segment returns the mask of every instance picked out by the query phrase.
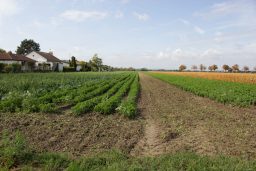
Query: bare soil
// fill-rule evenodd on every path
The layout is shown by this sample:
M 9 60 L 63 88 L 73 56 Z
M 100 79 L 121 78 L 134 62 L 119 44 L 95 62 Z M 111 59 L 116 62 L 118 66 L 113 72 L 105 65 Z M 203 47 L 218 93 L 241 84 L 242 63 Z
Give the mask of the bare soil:
M 142 135 L 142 124 L 140 120 L 130 120 L 123 117 L 118 114 L 110 115 L 106 116 L 95 113 L 86 114 L 80 117 L 76 117 L 69 114 L 64 114 L 60 115 L 54 114 L 41 114 L 37 113 L 31 114 L 22 114 L 14 113 L 12 114 L 0 114 L 0 131 L 1 133 L 4 129 L 12 134 L 18 130 L 25 136 L 28 142 L 29 146 L 39 152 L 60 152 L 70 154 L 73 156 L 78 156 L 95 153 L 111 149 L 119 149 L 127 153 L 132 149 Z
M 145 122 L 143 137 L 131 152 L 132 155 L 151 156 L 167 153 L 171 153 L 189 151 L 204 155 L 211 155 L 222 154 L 232 156 L 241 156 L 249 158 L 256 158 L 256 108 L 240 108 L 221 104 L 206 98 L 199 97 L 162 81 L 142 73 L 140 73 L 141 91 L 141 97 L 139 101 L 139 108 L 142 116 Z

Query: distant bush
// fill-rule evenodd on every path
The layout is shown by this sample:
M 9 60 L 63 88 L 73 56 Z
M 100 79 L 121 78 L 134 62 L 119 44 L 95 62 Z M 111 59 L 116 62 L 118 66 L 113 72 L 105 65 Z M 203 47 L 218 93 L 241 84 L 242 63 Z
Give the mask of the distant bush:
M 14 64 L 11 64 L 13 74 L 14 73 L 22 72 L 21 71 L 21 64 L 16 63 L 12 63 Z
M 73 67 L 63 67 L 63 72 L 75 72 L 77 70 Z
M 0 64 L 0 72 L 4 72 L 4 69 L 7 64 L 1 63 Z

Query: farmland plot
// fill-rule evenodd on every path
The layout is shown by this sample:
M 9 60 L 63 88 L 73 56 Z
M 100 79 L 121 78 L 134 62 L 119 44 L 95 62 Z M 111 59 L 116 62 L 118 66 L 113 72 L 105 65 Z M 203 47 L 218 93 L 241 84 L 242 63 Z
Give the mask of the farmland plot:
M 64 109 L 72 107 L 72 113 L 78 115 L 94 111 L 105 114 L 109 114 L 115 112 L 117 107 L 120 105 L 123 98 L 134 86 L 131 86 L 133 82 L 138 82 L 137 75 L 136 73 L 128 72 L 119 72 L 117 73 L 92 73 L 82 74 L 78 73 L 58 74 L 51 73 L 45 74 L 35 74 L 5 75 L 1 75 L 0 82 L 0 112 L 16 112 L 33 113 L 37 112 L 50 113 L 59 113 Z M 133 110 L 132 115 L 136 115 L 136 110 Z M 131 103 L 135 103 L 136 98 L 134 98 Z
M 182 75 L 183 73 L 172 74 L 157 72 L 156 73 L 152 72 L 153 73 L 148 73 L 152 76 L 179 87 L 187 91 L 189 91 L 195 94 L 203 97 L 207 97 L 211 99 L 216 100 L 219 102 L 226 104 L 226 103 L 235 105 L 240 106 L 255 106 L 256 104 L 256 86 L 255 84 L 251 84 L 236 82 L 232 82 L 220 80 L 211 79 L 207 79 L 200 77 L 188 76 L 189 74 Z M 209 77 L 211 77 L 211 74 L 209 74 Z

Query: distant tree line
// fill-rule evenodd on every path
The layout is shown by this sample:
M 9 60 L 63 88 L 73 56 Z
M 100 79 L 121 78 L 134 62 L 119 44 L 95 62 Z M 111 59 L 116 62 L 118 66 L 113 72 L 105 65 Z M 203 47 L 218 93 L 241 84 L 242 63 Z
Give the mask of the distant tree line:
M 225 72 L 249 72 L 250 70 L 251 69 L 247 66 L 243 66 L 240 70 L 240 66 L 237 64 L 232 65 L 234 66 L 230 66 L 225 64 L 223 65 L 222 65 L 221 69 Z M 197 65 L 193 65 L 191 66 L 191 70 L 189 71 L 206 71 L 207 67 L 205 66 L 206 65 L 200 64 L 198 68 Z M 208 66 L 208 71 L 214 71 L 218 70 L 218 66 L 215 64 Z M 179 71 L 185 71 L 187 68 L 187 66 L 183 64 L 179 66 Z M 253 67 L 251 71 L 256 71 L 256 66 L 254 67 Z

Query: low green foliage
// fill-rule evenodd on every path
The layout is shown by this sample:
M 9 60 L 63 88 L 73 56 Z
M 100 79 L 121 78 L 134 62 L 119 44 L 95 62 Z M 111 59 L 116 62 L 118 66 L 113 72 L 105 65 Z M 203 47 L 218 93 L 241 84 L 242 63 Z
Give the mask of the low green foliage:
M 169 154 L 152 157 L 132 157 L 117 150 L 111 150 L 96 154 L 75 159 L 66 155 L 50 153 L 33 153 L 27 146 L 23 137 L 18 132 L 13 140 L 7 134 L 3 134 L 0 145 L 0 170 L 6 170 L 19 168 L 19 170 L 47 170 L 51 171 L 60 170 L 75 171 L 86 170 L 91 171 L 107 170 L 111 171 L 126 170 L 157 170 L 162 171 L 160 170 L 182 171 L 180 170 L 193 171 L 201 170 L 214 171 L 218 170 L 227 171 L 234 170 L 238 171 L 251 170 L 256 170 L 256 160 L 248 160 L 240 158 L 220 156 L 202 156 L 192 153 L 185 152 L 183 153 Z
M 169 83 L 177 86 L 187 91 L 189 91 L 195 94 L 203 97 L 207 97 L 222 103 L 227 103 L 240 106 L 245 106 L 256 105 L 256 85 L 240 83 L 230 82 L 221 81 L 217 80 L 211 80 L 200 78 L 196 78 L 184 76 L 170 75 L 155 73 L 147 73 L 150 75 L 156 78 L 158 78 Z
M 116 84 L 105 93 L 104 94 L 93 98 L 76 104 L 73 108 L 72 106 L 72 112 L 76 115 L 80 115 L 84 113 L 92 111 L 95 105 L 96 105 L 102 101 L 104 101 L 106 100 L 114 94 L 122 85 L 123 84 L 128 80 L 129 80 L 129 77 L 124 77 L 116 82 Z
M 30 149 L 25 145 L 27 145 L 25 140 L 21 133 L 17 132 L 16 132 L 15 136 L 11 138 L 8 134 L 7 132 L 4 132 L 2 136 L 2 138 L 0 142 L 0 166 L 2 166 L 4 168 L 8 169 L 16 165 L 22 164 L 26 162 L 32 158 L 32 153 Z
M 121 105 L 118 107 L 118 111 L 125 116 L 130 118 L 134 118 L 137 114 L 137 97 L 138 99 L 140 85 L 139 84 L 139 77 L 138 74 L 131 85 L 128 95 L 126 99 L 122 101 Z
M 36 112 L 53 113 L 58 112 L 58 106 L 69 105 L 75 105 L 78 103 L 83 102 L 96 97 L 100 96 L 106 92 L 115 84 L 126 78 L 128 78 L 131 72 L 113 72 L 111 73 L 41 73 L 28 73 L 16 75 L 14 74 L 1 74 L 0 81 L 0 112 L 23 112 L 27 113 Z
M 94 110 L 103 114 L 108 114 L 113 113 L 118 106 L 121 102 L 122 98 L 126 93 L 128 91 L 131 84 L 134 79 L 134 76 L 126 82 L 116 93 L 116 94 L 109 98 L 110 99 L 105 100 L 97 105 L 95 106 Z

